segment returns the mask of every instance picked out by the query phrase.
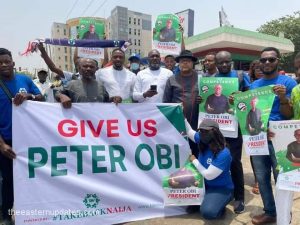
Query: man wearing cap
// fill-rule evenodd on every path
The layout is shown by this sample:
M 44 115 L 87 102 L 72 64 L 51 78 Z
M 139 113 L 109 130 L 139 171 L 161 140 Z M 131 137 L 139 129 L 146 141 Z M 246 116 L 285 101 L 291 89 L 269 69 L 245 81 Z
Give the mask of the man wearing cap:
M 129 68 L 131 72 L 134 72 L 132 73 L 137 74 L 140 70 L 140 64 L 141 62 L 139 54 L 132 54 L 128 59 L 130 63 L 130 68 Z
M 145 69 L 141 71 L 137 74 L 137 78 L 134 86 L 133 99 L 139 102 L 156 103 L 161 103 L 163 98 L 164 91 L 167 79 L 173 75 L 172 71 L 161 67 L 161 62 L 160 53 L 156 50 L 151 50 L 148 54 L 149 68 Z
M 49 80 L 48 79 L 47 81 L 48 73 L 46 70 L 42 69 L 40 69 L 37 74 L 38 78 L 33 80 L 33 81 L 35 84 L 39 89 L 41 93 L 45 98 L 46 101 L 49 102 L 54 102 L 54 98 L 53 91 L 54 86 L 51 84 Z
M 193 69 L 193 65 L 197 60 L 197 58 L 193 56 L 192 52 L 188 50 L 183 50 L 180 54 L 176 59 L 179 64 L 180 72 L 171 77 L 167 80 L 165 90 L 164 89 L 163 102 L 166 103 L 183 103 L 183 110 L 185 117 L 191 125 L 193 129 L 197 130 L 198 120 L 198 104 L 200 103 L 200 99 L 198 85 L 198 74 Z M 198 150 L 197 145 L 190 141 L 190 146 L 192 150 L 193 155 L 198 156 Z

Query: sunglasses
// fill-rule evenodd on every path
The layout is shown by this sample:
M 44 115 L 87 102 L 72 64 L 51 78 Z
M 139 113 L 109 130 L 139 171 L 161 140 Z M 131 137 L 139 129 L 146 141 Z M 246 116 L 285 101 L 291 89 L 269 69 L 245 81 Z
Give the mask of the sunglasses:
M 271 63 L 273 63 L 277 60 L 279 59 L 275 57 L 270 57 L 268 58 L 261 58 L 258 60 L 262 63 L 266 63 L 267 61 Z

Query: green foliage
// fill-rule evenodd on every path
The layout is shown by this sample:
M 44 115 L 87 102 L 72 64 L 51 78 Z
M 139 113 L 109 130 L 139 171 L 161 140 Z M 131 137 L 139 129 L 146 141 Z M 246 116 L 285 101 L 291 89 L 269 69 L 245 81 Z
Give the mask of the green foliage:
M 257 29 L 258 31 L 259 32 L 276 36 L 279 36 L 279 33 L 282 32 L 284 33 L 284 37 L 291 40 L 294 43 L 295 47 L 295 52 L 293 53 L 282 55 L 281 60 L 281 69 L 285 70 L 287 72 L 294 72 L 294 68 L 293 63 L 295 55 L 300 51 L 300 11 L 296 11 L 293 15 L 288 15 L 268 22 Z

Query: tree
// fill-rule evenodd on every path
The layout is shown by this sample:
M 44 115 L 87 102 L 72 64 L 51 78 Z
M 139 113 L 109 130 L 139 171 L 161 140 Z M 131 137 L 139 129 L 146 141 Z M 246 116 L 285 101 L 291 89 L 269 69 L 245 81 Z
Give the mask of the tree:
M 288 15 L 268 22 L 257 29 L 258 31 L 259 32 L 272 35 L 275 36 L 279 36 L 280 32 L 284 33 L 284 37 L 291 40 L 295 46 L 295 50 L 294 53 L 286 54 L 282 55 L 281 60 L 281 69 L 285 70 L 287 72 L 295 72 L 293 63 L 295 55 L 299 52 L 300 52 L 300 11 L 296 11 L 298 12 L 294 12 L 294 15 Z

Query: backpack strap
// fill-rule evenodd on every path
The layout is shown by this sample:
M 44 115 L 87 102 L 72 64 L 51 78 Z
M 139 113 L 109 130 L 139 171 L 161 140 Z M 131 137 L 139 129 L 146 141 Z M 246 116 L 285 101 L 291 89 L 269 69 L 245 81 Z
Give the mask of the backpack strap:
M 0 85 L 3 90 L 7 96 L 10 102 L 12 102 L 13 96 L 9 89 L 7 88 L 1 79 L 0 80 Z

